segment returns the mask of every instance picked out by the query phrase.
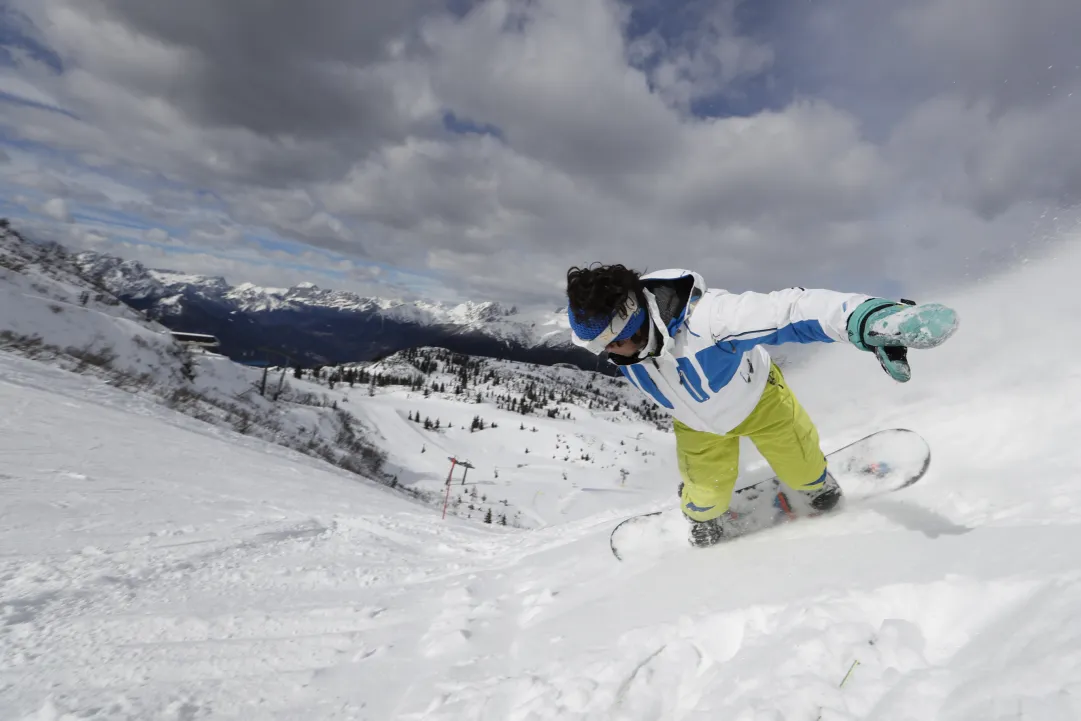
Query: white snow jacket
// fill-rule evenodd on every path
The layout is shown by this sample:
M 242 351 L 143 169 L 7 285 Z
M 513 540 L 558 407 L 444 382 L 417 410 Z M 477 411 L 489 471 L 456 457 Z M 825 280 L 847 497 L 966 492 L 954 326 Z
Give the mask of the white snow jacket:
M 653 272 L 641 277 L 653 327 L 660 335 L 651 358 L 626 358 L 611 354 L 608 359 L 619 366 L 624 376 L 657 404 L 691 429 L 723 434 L 738 426 L 755 408 L 767 382 L 771 359 L 764 345 L 842 341 L 850 344 L 846 328 L 848 316 L 859 304 L 873 296 L 824 290 L 793 288 L 767 293 L 748 292 L 736 294 L 720 289 L 707 289 L 700 274 L 689 270 L 672 269 Z M 666 307 L 663 311 L 658 305 L 658 297 Z

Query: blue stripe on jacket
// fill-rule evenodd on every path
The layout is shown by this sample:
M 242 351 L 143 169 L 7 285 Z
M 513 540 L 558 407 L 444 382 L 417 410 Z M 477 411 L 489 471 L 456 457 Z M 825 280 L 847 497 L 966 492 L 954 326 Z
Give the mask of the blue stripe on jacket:
M 728 336 L 695 354 L 695 359 L 705 374 L 710 390 L 715 393 L 727 385 L 739 370 L 744 353 L 759 345 L 777 345 L 789 343 L 835 342 L 823 330 L 819 320 L 806 320 L 795 322 L 778 329 L 755 330 Z M 620 367 L 620 371 L 632 383 L 651 396 L 662 406 L 670 409 L 675 408 L 659 389 L 645 368 L 638 364 Z M 760 333 L 753 337 L 741 337 Z
M 778 329 L 755 330 L 729 336 L 720 340 L 716 344 L 698 352 L 694 357 L 706 375 L 711 391 L 717 392 L 731 381 L 740 367 L 743 354 L 758 345 L 778 345 L 791 342 L 801 343 L 822 342 L 835 342 L 823 331 L 819 320 L 806 320 L 793 323 Z M 762 333 L 752 338 L 742 337 L 753 333 Z
M 825 342 L 830 343 L 835 341 L 823 331 L 821 324 L 818 320 L 804 320 L 795 322 L 778 329 L 767 329 L 748 331 L 728 336 L 719 340 L 718 344 L 722 343 L 731 344 L 734 352 L 744 352 L 760 344 L 777 345 L 794 342 L 799 343 Z M 765 335 L 748 338 L 741 337 L 757 333 L 764 333 Z
M 674 405 L 659 389 L 653 379 L 649 376 L 648 371 L 639 364 L 628 366 L 620 366 L 620 371 L 635 385 L 649 394 L 661 405 L 669 409 L 673 409 Z M 632 373 L 634 378 L 630 377 Z

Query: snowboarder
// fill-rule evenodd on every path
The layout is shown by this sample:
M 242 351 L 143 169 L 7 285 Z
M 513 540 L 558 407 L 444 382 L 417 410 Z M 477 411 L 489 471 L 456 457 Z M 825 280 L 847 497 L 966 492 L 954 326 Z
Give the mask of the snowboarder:
M 820 342 L 846 342 L 875 355 L 883 370 L 899 383 L 911 378 L 907 348 L 932 348 L 947 340 L 958 327 L 955 311 L 938 303 L 922 304 L 819 289 L 791 288 L 768 293 L 748 292 L 738 294 L 706 286 L 701 274 L 676 268 L 643 275 L 622 265 L 597 265 L 587 268 L 572 267 L 567 274 L 568 313 L 574 343 L 600 356 L 605 351 L 629 382 L 672 415 L 680 475 L 679 494 L 683 514 L 690 524 L 690 544 L 708 547 L 735 531 L 729 506 L 737 479 L 740 437 L 749 437 L 783 483 L 804 498 L 817 513 L 834 509 L 844 493 L 828 469 L 815 426 L 763 345 Z

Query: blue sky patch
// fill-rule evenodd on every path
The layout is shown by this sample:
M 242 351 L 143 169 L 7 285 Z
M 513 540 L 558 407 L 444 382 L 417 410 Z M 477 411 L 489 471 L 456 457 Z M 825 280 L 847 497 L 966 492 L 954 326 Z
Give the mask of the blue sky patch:
M 0 66 L 12 66 L 16 64 L 14 50 L 19 50 L 58 73 L 63 72 L 64 66 L 60 56 L 31 36 L 28 31 L 32 26 L 26 17 L 10 8 L 0 6 Z
M 460 118 L 452 111 L 444 111 L 443 118 L 443 125 L 449 131 L 458 134 L 475 134 L 490 135 L 503 140 L 503 133 L 499 128 L 491 124 L 473 121 L 467 118 Z

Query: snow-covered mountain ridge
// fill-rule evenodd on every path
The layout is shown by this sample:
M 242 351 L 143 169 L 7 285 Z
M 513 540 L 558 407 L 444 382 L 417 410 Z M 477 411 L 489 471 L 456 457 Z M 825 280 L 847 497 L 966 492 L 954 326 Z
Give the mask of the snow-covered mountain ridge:
M 569 328 L 564 309 L 539 309 L 528 311 L 494 302 L 466 302 L 454 305 L 425 300 L 405 301 L 360 296 L 353 292 L 321 288 L 309 282 L 287 288 L 267 288 L 248 283 L 232 286 L 222 278 L 150 269 L 138 262 L 92 252 L 83 252 L 75 256 L 84 273 L 126 301 L 176 330 L 212 333 L 223 337 L 223 353 L 238 358 L 258 347 L 280 347 L 292 355 L 315 362 L 337 362 L 365 360 L 416 345 L 443 345 L 457 351 L 546 363 L 563 361 L 583 365 L 590 360 L 570 343 Z M 288 325 L 288 333 L 282 338 L 282 325 Z
M 139 262 L 87 251 L 76 255 L 76 259 L 87 274 L 100 280 L 102 284 L 120 295 L 138 298 L 181 296 L 188 292 L 232 303 L 237 310 L 248 312 L 321 308 L 343 311 L 375 312 L 400 321 L 431 325 L 448 324 L 470 327 L 491 324 L 493 334 L 501 332 L 518 340 L 534 336 L 528 330 L 535 328 L 538 320 L 551 327 L 536 336 L 539 343 L 550 339 L 551 334 L 567 330 L 566 318 L 560 319 L 561 311 L 526 317 L 514 306 L 508 307 L 495 302 L 467 302 L 455 305 L 423 300 L 409 302 L 382 298 L 361 296 L 351 292 L 321 288 L 308 281 L 286 288 L 263 287 L 247 282 L 232 286 L 223 278 L 147 268 Z

